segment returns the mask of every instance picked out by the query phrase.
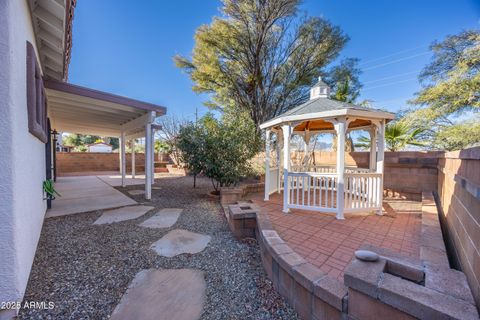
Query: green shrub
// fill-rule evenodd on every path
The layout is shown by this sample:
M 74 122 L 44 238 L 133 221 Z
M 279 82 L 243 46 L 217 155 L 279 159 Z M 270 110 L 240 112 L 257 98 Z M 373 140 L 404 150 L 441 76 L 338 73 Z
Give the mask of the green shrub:
M 181 151 L 181 157 L 187 168 L 195 175 L 201 173 L 211 179 L 214 188 L 217 192 L 220 187 L 229 186 L 237 184 L 241 178 L 249 174 L 252 170 L 252 164 L 250 160 L 259 150 L 260 142 L 260 138 L 257 133 L 253 122 L 247 114 L 225 112 L 220 121 L 210 113 L 201 118 L 197 124 L 190 123 L 182 128 L 177 142 L 177 146 Z

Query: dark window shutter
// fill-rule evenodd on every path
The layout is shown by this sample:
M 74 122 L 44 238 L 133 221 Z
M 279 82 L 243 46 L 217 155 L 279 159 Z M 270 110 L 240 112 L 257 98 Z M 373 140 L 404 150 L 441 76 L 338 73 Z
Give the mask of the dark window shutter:
M 47 117 L 47 105 L 43 80 L 38 62 L 35 53 L 35 51 L 31 43 L 27 41 L 27 64 L 26 68 L 27 84 L 27 100 L 28 124 L 29 132 L 45 144 L 48 140 Z

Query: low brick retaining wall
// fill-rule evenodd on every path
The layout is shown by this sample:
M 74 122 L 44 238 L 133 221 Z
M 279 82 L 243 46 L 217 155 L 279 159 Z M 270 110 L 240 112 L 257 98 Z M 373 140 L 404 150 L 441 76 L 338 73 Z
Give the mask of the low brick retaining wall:
M 273 227 L 267 215 L 262 213 L 252 202 L 238 201 L 234 204 L 228 204 L 233 198 L 234 192 L 222 194 L 222 203 L 230 227 L 237 238 L 250 237 L 255 236 L 259 244 L 263 266 L 274 287 L 295 309 L 303 319 L 416 319 L 478 319 L 478 314 L 465 275 L 461 272 L 449 268 L 437 211 L 431 194 L 424 194 L 422 208 L 421 259 L 412 259 L 377 247 L 367 246 L 362 248 L 376 252 L 381 256 L 377 262 L 364 262 L 354 258 L 346 270 L 344 280 L 345 284 L 329 276 L 297 254 L 280 237 Z

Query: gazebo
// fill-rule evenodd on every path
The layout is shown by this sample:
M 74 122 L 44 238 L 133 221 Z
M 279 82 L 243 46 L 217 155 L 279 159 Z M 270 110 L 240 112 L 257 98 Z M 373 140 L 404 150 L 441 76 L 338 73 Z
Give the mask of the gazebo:
M 266 129 L 265 186 L 265 201 L 269 200 L 270 194 L 283 191 L 283 212 L 288 213 L 290 209 L 302 209 L 336 214 L 336 219 L 344 219 L 344 213 L 350 213 L 372 211 L 382 215 L 384 155 L 384 144 L 385 124 L 394 118 L 394 114 L 380 110 L 365 107 L 330 99 L 330 88 L 320 79 L 310 90 L 310 100 L 260 125 L 260 129 Z M 371 136 L 369 168 L 345 167 L 345 154 L 346 134 L 353 130 L 367 130 Z M 336 141 L 336 166 L 331 166 L 312 164 L 308 161 L 308 148 L 311 135 L 329 133 L 334 134 Z M 300 165 L 292 165 L 291 160 L 290 140 L 294 134 L 302 136 L 304 141 L 304 159 Z M 276 167 L 270 167 L 271 160 L 270 149 L 272 133 L 277 137 L 276 160 Z

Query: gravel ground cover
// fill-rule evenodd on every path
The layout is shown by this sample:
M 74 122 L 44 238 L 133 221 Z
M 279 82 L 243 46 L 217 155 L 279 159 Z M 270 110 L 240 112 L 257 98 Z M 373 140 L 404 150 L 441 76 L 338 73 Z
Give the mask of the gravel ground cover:
M 262 268 L 258 245 L 253 239 L 241 242 L 235 240 L 229 229 L 218 200 L 208 195 L 211 185 L 209 180 L 197 179 L 197 189 L 192 189 L 192 179 L 188 177 L 165 177 L 156 181 L 156 189 L 152 190 L 153 200 L 144 204 L 157 208 L 139 218 L 109 225 L 93 225 L 94 221 L 101 215 L 101 211 L 47 219 L 44 224 L 24 301 L 40 301 L 53 302 L 56 308 L 43 310 L 33 309 L 21 309 L 19 319 L 107 319 L 117 304 L 136 273 L 143 269 L 154 268 L 162 269 L 191 268 L 203 270 L 206 274 L 207 292 L 202 319 L 298 319 L 296 313 L 273 289 Z M 171 258 L 160 257 L 148 247 L 172 229 L 184 229 L 194 232 L 211 235 L 212 239 L 205 250 L 196 254 L 184 254 Z M 138 225 L 162 208 L 184 208 L 175 226 L 165 229 L 142 228 Z M 127 190 L 138 189 L 138 185 L 120 189 L 128 195 Z M 142 204 L 143 196 L 131 196 Z

